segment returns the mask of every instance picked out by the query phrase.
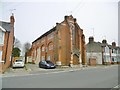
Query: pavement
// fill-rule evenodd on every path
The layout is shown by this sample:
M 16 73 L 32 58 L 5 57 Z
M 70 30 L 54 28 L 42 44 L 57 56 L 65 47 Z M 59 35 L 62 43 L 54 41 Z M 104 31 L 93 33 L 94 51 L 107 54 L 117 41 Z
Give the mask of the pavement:
M 115 66 L 113 65 L 106 65 L 108 66 L 104 65 L 90 66 L 84 66 L 80 67 L 80 65 L 74 65 L 73 67 L 65 66 L 58 67 L 54 69 L 46 69 L 38 68 L 40 67 L 36 64 L 26 64 L 24 68 L 16 68 L 14 69 L 10 67 L 10 69 L 9 67 L 3 75 L 2 73 L 2 77 L 6 77 L 19 76 L 29 75 L 38 74 L 43 74 L 54 73 L 65 72 L 74 71 L 86 69 L 95 68 L 99 67 L 106 68 L 111 66 Z

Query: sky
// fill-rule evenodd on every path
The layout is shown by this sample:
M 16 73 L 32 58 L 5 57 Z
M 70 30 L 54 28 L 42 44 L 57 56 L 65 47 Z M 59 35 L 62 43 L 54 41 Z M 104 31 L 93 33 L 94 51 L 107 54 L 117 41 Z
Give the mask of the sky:
M 31 43 L 36 39 L 46 32 L 53 28 L 56 24 L 57 22 L 59 23 L 63 21 L 65 15 L 73 15 L 73 17 L 77 19 L 77 22 L 82 29 L 85 36 L 86 43 L 88 43 L 88 39 L 90 36 L 94 36 L 94 39 L 97 43 L 98 41 L 101 42 L 105 38 L 110 45 L 114 40 L 118 46 L 118 1 L 120 0 L 1 0 L 0 7 L 0 20 L 9 22 L 9 19 L 12 13 L 14 13 L 15 21 L 15 37 L 20 40 L 21 43 L 29 42 Z
M 118 21 L 118 44 L 120 47 L 120 23 L 119 25 L 120 21 L 120 0 L 118 6 L 119 7 L 118 10 L 118 16 L 119 14 Z

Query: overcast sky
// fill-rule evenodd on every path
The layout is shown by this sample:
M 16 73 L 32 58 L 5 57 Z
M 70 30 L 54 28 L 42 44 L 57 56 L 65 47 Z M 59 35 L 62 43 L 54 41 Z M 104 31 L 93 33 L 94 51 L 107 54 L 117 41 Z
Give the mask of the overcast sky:
M 56 25 L 56 22 L 61 22 L 64 20 L 64 16 L 66 15 L 70 15 L 72 14 L 74 18 L 76 18 L 79 25 L 83 30 L 84 35 L 85 33 L 86 42 L 87 44 L 89 36 L 94 36 L 95 40 L 101 42 L 105 38 L 110 45 L 114 40 L 118 45 L 118 1 L 120 0 L 18 0 L 2 0 L 2 2 L 0 6 L 0 20 L 5 21 L 9 21 L 9 18 L 11 14 L 11 12 L 13 12 L 15 17 L 15 37 L 19 39 L 21 42 L 22 43 L 29 42 L 31 43 L 32 42 L 44 33 L 51 29 L 52 28 Z

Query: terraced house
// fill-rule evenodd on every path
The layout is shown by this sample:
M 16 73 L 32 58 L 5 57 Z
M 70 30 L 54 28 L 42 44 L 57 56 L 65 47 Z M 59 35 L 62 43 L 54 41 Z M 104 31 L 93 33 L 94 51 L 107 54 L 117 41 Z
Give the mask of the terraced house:
M 14 24 L 15 21 L 14 18 L 13 14 L 10 18 L 10 22 L 8 22 L 0 21 L 0 73 L 4 72 L 10 65 L 11 63 L 11 61 L 12 57 L 11 59 L 13 45 L 14 37 Z
M 83 31 L 77 23 L 76 19 L 71 15 L 70 16 L 66 16 L 64 17 L 64 21 L 60 23 L 56 23 L 56 26 L 36 39 L 36 40 L 32 42 L 32 47 L 29 53 L 30 53 L 32 60 L 37 64 L 38 64 L 40 60 L 50 60 L 54 63 L 60 65 L 75 65 L 80 63 L 85 64 L 86 62 L 86 54 L 85 41 L 85 37 L 83 33 Z
M 110 64 L 114 64 L 118 63 L 119 65 L 120 61 L 120 47 L 115 45 L 117 44 L 114 42 L 113 41 L 111 46 L 109 43 L 108 45 L 107 40 L 103 39 L 101 44 L 101 42 L 96 42 L 94 41 L 94 37 L 89 37 L 89 41 L 86 45 L 87 57 L 86 56 L 87 60 L 86 60 L 88 65 L 93 65 L 104 64 L 102 65 Z

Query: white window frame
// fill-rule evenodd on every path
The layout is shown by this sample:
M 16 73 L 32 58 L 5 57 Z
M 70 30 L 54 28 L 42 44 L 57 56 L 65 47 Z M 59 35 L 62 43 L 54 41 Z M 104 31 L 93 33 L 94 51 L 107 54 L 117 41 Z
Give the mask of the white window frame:
M 0 31 L 0 45 L 3 45 L 4 44 L 4 40 L 5 32 L 1 30 Z

